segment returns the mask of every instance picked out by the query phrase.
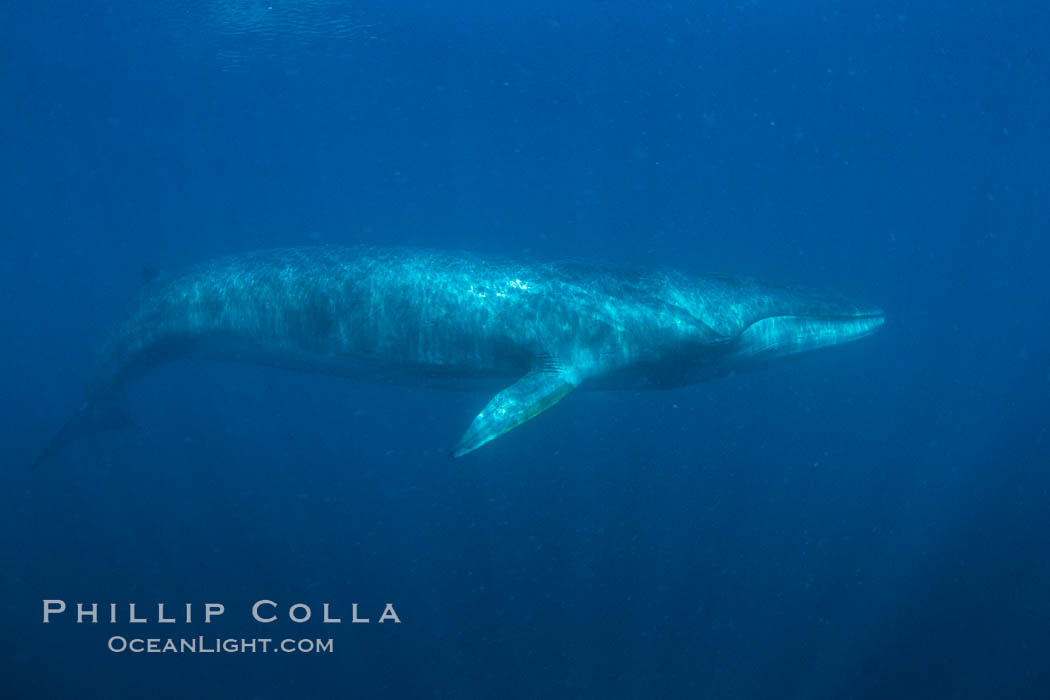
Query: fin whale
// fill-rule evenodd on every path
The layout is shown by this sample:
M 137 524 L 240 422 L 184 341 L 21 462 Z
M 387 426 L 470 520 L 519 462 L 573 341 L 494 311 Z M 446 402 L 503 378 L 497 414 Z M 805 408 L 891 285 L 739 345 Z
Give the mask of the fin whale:
M 542 413 L 574 391 L 677 387 L 767 364 L 774 359 L 864 338 L 884 323 L 881 309 L 820 292 L 719 275 L 690 275 L 673 270 L 642 270 L 575 262 L 516 262 L 441 251 L 387 248 L 306 247 L 248 253 L 207 262 L 150 285 L 101 352 L 97 372 L 83 407 L 46 445 L 36 465 L 82 433 L 124 422 L 115 407 L 122 388 L 166 361 L 187 357 L 211 357 L 263 363 L 347 377 L 459 388 L 482 381 L 500 389 L 479 412 L 451 452 L 456 456 L 467 454 Z

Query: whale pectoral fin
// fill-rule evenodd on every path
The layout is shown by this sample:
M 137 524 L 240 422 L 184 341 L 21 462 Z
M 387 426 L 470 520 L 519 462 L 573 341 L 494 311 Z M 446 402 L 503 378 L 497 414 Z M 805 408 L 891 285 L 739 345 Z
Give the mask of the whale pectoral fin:
M 477 416 L 455 447 L 453 455 L 459 458 L 535 417 L 555 404 L 577 387 L 567 372 L 533 371 L 496 395 Z

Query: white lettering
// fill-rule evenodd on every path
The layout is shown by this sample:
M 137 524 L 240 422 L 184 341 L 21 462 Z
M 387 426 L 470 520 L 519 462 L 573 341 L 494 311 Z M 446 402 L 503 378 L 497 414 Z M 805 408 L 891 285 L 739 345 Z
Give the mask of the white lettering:
M 276 615 L 263 619 L 259 614 L 259 608 L 264 605 L 268 605 L 275 608 L 276 607 L 276 603 L 272 601 L 264 599 L 265 600 L 260 600 L 255 603 L 252 608 L 252 615 L 255 620 L 262 623 L 268 623 L 276 620 L 277 616 Z
M 85 610 L 82 603 L 77 603 L 77 624 L 82 623 L 85 616 L 90 616 L 92 623 L 97 623 L 98 604 L 96 603 L 91 604 L 90 610 Z
M 312 612 L 308 605 L 300 603 L 292 605 L 289 611 L 289 617 L 293 622 L 300 623 L 306 622 L 310 619 Z M 305 611 L 305 615 L 301 617 L 297 617 L 295 613 L 296 609 L 301 609 Z
M 205 606 L 205 623 L 211 623 L 211 618 L 214 616 L 224 615 L 225 609 L 223 604 L 211 603 L 207 603 Z
M 51 613 L 63 613 L 66 609 L 66 605 L 63 600 L 43 600 L 43 623 L 48 623 L 50 622 L 49 618 Z
M 379 618 L 379 623 L 389 620 L 393 620 L 397 625 L 401 622 L 394 609 L 393 605 L 391 603 L 387 603 L 380 619 Z

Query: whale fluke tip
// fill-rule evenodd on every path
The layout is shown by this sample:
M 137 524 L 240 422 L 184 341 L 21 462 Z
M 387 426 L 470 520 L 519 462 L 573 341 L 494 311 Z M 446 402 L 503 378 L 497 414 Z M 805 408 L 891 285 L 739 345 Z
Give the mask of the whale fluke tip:
M 134 424 L 123 408 L 108 400 L 100 403 L 89 401 L 84 403 L 72 417 L 68 419 L 43 447 L 37 456 L 29 465 L 30 470 L 36 469 L 66 445 L 82 437 L 93 433 L 128 427 Z

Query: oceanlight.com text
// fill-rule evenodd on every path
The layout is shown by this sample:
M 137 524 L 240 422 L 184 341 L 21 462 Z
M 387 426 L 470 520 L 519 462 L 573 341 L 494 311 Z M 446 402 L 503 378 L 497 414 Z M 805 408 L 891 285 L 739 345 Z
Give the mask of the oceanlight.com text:
M 225 653 L 229 654 L 244 653 L 334 653 L 334 643 L 332 638 L 308 638 L 275 640 L 271 638 L 220 638 L 203 636 L 182 638 L 128 638 L 118 635 L 108 638 L 107 647 L 113 653 Z

